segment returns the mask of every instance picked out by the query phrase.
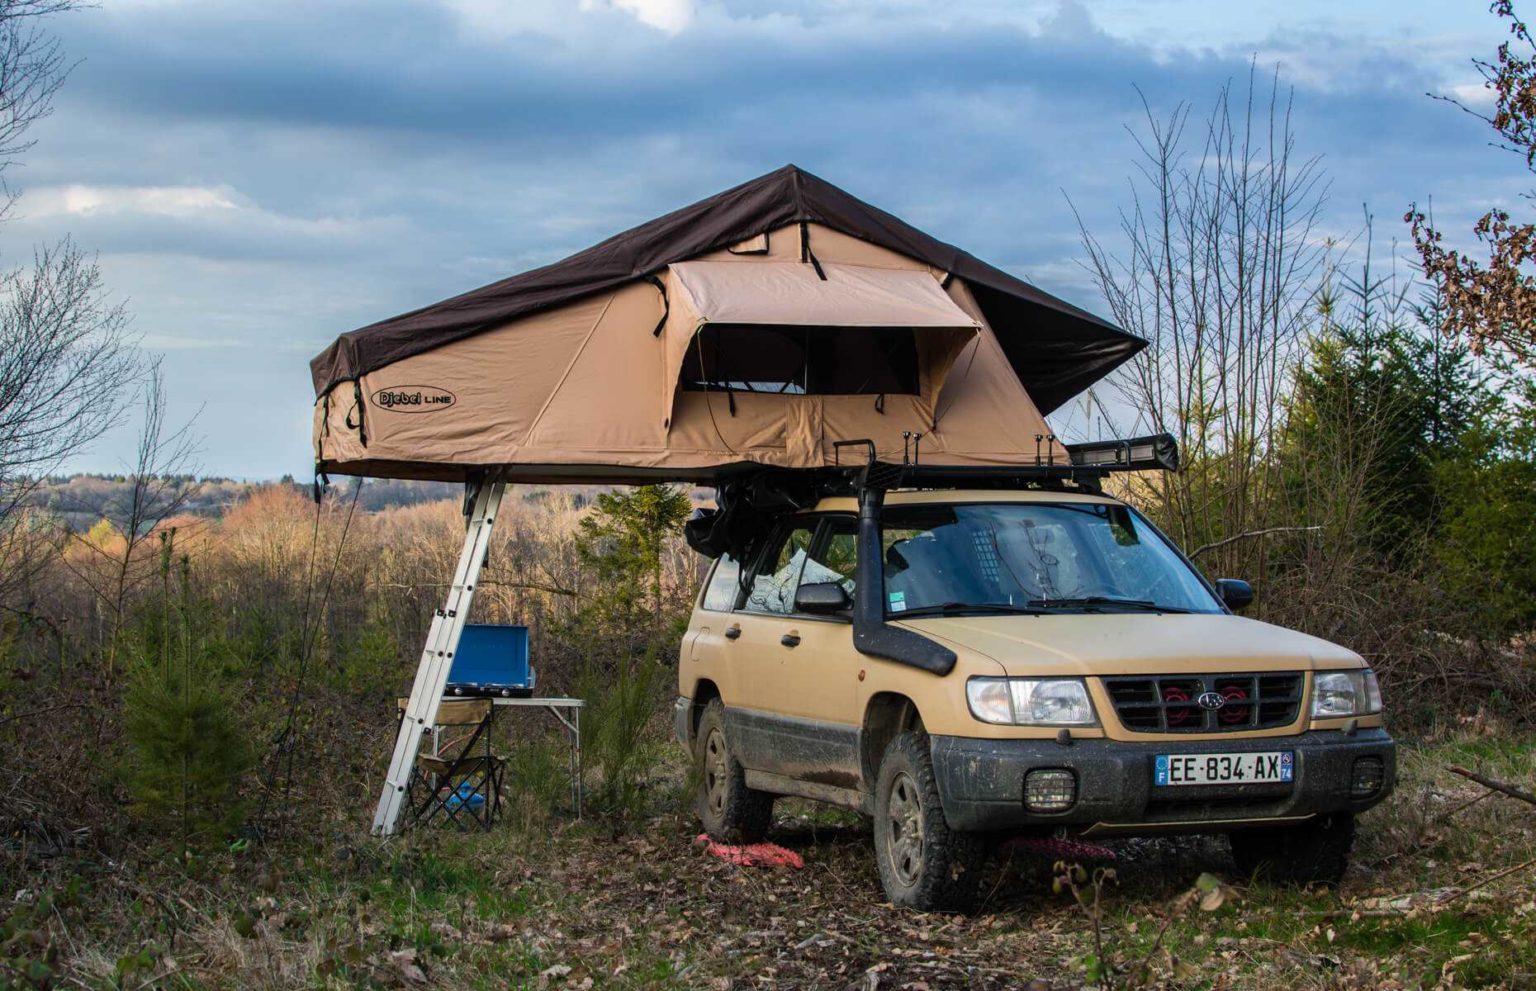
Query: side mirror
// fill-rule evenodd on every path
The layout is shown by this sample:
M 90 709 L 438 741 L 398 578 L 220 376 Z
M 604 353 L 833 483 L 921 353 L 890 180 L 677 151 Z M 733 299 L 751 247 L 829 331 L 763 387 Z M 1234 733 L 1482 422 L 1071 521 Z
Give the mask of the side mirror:
M 1223 603 L 1234 612 L 1240 612 L 1252 603 L 1254 595 L 1251 585 L 1247 581 L 1236 579 L 1218 579 L 1215 583 L 1216 590 Z
M 838 582 L 805 583 L 797 589 L 794 602 L 795 611 L 803 613 L 812 614 L 830 614 L 846 610 L 852 605 L 852 601 L 843 586 Z

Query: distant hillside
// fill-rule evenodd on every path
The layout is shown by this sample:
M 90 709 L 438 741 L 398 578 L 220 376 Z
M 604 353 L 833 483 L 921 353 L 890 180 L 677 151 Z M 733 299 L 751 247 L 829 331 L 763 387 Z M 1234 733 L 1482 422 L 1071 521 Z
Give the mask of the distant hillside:
M 129 514 L 133 488 L 126 475 L 78 474 L 46 478 L 23 504 L 55 514 L 76 531 L 86 531 L 104 517 L 120 528 Z M 272 486 L 288 486 L 310 498 L 312 485 L 286 476 L 277 481 L 251 482 L 218 477 L 197 478 L 189 476 L 172 478 L 174 483 L 193 489 L 181 512 L 216 519 L 260 489 Z M 357 508 L 366 513 L 446 499 L 462 500 L 464 490 L 461 484 L 387 479 L 365 479 Z M 608 487 L 600 486 L 564 486 L 514 485 L 515 497 L 527 502 L 536 502 L 558 492 L 572 498 L 576 507 L 585 506 Z M 350 500 L 356 478 L 338 477 L 333 479 L 329 499 Z M 691 494 L 696 504 L 708 504 L 714 497 L 711 489 L 693 489 Z
M 86 529 L 105 517 L 119 527 L 128 516 L 133 488 L 127 477 L 119 475 L 79 474 L 46 479 L 27 501 L 28 505 L 46 510 L 62 518 L 74 529 Z M 172 480 L 193 490 L 183 512 L 216 518 L 263 486 L 290 486 L 309 496 L 312 487 L 286 476 L 277 482 L 250 482 L 215 477 L 198 479 L 189 476 Z M 359 508 L 370 512 L 460 496 L 463 488 L 455 484 L 382 479 L 371 479 L 366 482 L 359 498 Z M 334 479 L 333 493 L 350 495 L 355 479 Z

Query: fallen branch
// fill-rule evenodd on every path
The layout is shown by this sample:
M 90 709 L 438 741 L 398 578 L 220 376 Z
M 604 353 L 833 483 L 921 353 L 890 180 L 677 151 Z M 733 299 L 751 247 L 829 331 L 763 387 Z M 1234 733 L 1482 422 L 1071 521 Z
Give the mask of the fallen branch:
M 1499 780 L 1487 777 L 1461 767 L 1452 766 L 1447 769 L 1455 774 L 1469 779 L 1488 788 L 1525 802 L 1532 805 L 1536 805 L 1536 795 Z
M 1536 865 L 1536 859 L 1531 859 L 1483 879 L 1461 890 L 1458 894 L 1447 900 L 1447 904 L 1504 877 L 1524 870 Z
M 0 725 L 25 718 L 38 716 L 59 711 L 90 707 L 85 703 L 66 703 L 17 713 L 0 719 Z
M 1208 551 L 1216 549 L 1241 540 L 1259 537 L 1282 532 L 1303 532 L 1318 531 L 1324 529 L 1323 525 L 1311 525 L 1307 526 L 1281 526 L 1243 532 L 1227 538 L 1200 546 L 1186 556 L 1191 560 Z
M 1419 892 L 1390 900 L 1389 905 L 1369 904 L 1380 899 L 1369 900 L 1366 907 L 1345 908 L 1309 913 L 1315 917 L 1324 919 L 1345 918 L 1400 918 L 1418 911 L 1439 912 L 1472 893 L 1496 881 L 1536 866 L 1536 857 L 1485 877 L 1465 887 L 1441 889 L 1429 892 Z

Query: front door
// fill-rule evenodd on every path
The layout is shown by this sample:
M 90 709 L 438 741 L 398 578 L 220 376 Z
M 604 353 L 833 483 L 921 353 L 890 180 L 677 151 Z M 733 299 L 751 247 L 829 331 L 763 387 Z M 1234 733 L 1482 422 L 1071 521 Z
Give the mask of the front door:
M 759 562 L 744 603 L 734 616 L 742 631 L 734 646 L 740 648 L 741 670 L 748 687 L 741 707 L 729 715 L 742 762 L 750 768 L 841 787 L 857 787 L 859 714 L 855 712 L 858 663 L 852 644 L 852 626 L 847 616 L 812 616 L 794 611 L 795 590 L 804 583 L 836 581 L 852 594 L 855 520 L 844 516 L 798 517 L 782 527 Z

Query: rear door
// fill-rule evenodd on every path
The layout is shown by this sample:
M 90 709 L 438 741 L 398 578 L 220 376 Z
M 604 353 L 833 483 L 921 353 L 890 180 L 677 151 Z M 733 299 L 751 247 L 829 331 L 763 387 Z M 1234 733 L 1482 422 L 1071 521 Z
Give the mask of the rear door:
M 746 767 L 842 787 L 857 787 L 859 714 L 855 712 L 858 663 L 852 644 L 852 626 L 847 616 L 813 616 L 794 612 L 794 593 L 804 582 L 837 581 L 852 595 L 854 528 L 852 516 L 797 517 L 781 527 L 754 571 L 744 604 L 735 617 L 740 626 L 741 667 L 747 687 L 741 708 L 733 714 L 733 735 Z

